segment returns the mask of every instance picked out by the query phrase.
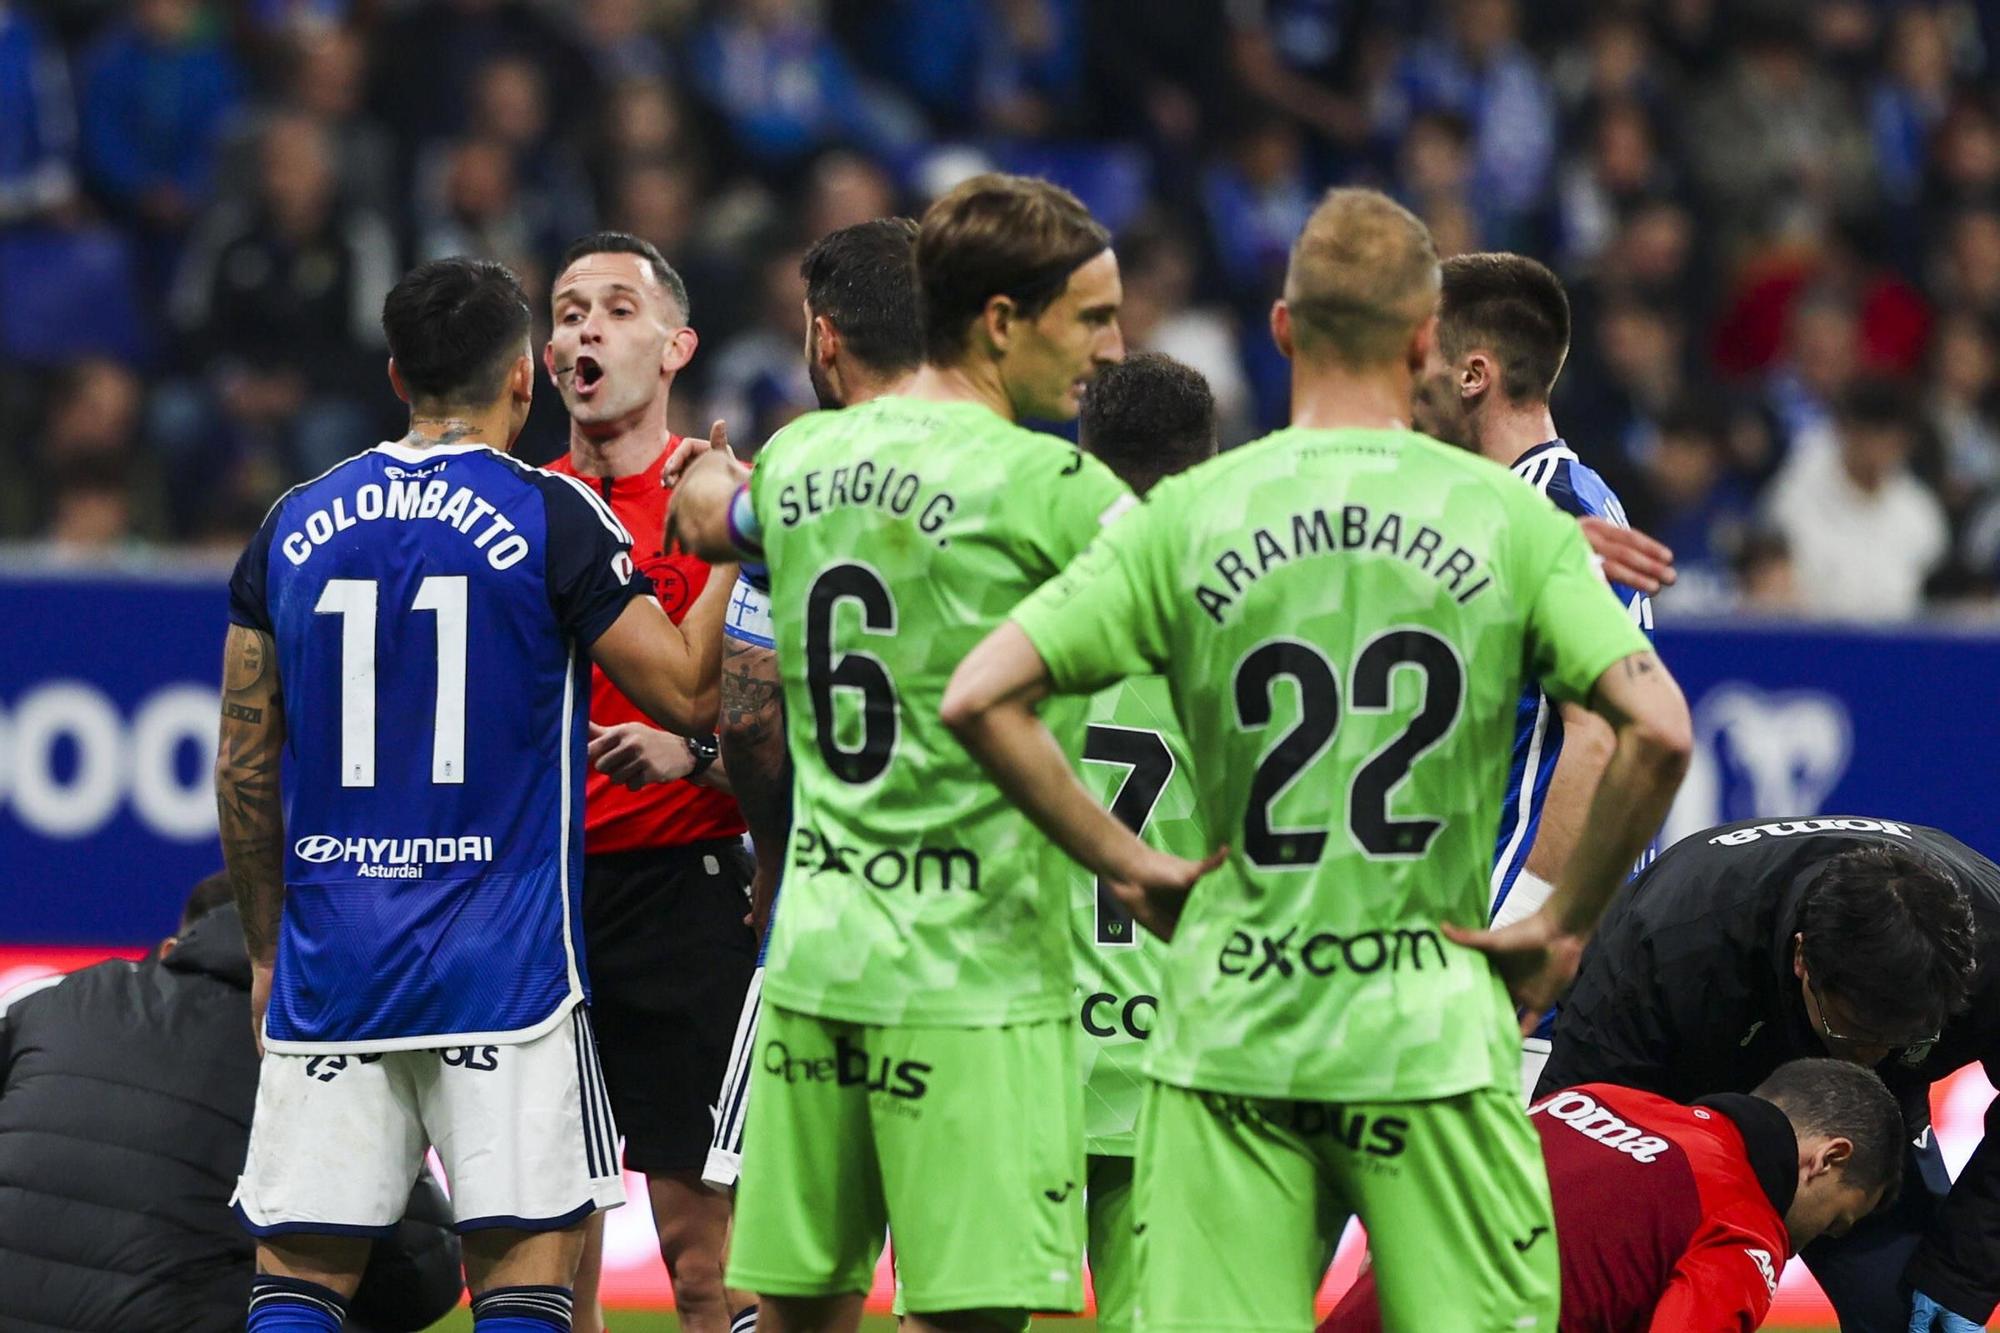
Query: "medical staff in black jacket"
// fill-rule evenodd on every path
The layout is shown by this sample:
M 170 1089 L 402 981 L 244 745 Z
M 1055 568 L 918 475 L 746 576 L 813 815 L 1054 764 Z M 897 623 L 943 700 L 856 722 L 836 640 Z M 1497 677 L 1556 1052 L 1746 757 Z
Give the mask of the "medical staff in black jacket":
M 2000 1082 L 2000 867 L 1939 830 L 1883 818 L 1827 817 L 1743 822 L 1706 830 L 1674 845 L 1622 892 L 1601 923 L 1559 1014 L 1538 1095 L 1579 1083 L 1611 1081 L 1684 1101 L 1721 1092 L 1746 1092 L 1789 1059 L 1826 1054 L 1876 1068 L 1901 1103 L 1912 1140 L 1901 1198 L 1847 1235 L 1816 1241 L 1803 1255 L 1851 1333 L 1963 1333 L 1984 1323 L 2000 1300 L 2000 1100 L 1987 1112 L 1986 1137 L 1953 1185 L 1930 1130 L 1930 1085 L 1975 1061 Z
M 146 961 L 101 963 L 12 1002 L 0 1016 L 0 1329 L 167 1333 L 216 1333 L 242 1329 L 253 1267 L 253 1244 L 227 1206 L 245 1155 L 259 1072 L 249 1015 L 250 968 L 239 918 L 233 904 L 202 914 Z M 456 1304 L 462 1291 L 459 1249 L 444 1196 L 427 1177 L 418 1182 L 397 1237 L 378 1246 L 346 1328 L 384 1333 L 426 1328 Z M 206 880 L 190 899 L 189 914 L 227 894 Z

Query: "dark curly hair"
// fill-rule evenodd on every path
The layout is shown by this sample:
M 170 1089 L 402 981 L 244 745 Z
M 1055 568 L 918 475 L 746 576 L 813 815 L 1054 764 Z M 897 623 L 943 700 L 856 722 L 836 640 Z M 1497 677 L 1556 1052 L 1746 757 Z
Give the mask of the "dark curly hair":
M 1142 495 L 1160 480 L 1199 463 L 1216 452 L 1216 403 L 1204 376 L 1172 358 L 1157 353 L 1136 353 L 1104 369 L 1091 382 L 1083 398 L 1079 439 L 1084 450 L 1100 459 L 1137 492 Z

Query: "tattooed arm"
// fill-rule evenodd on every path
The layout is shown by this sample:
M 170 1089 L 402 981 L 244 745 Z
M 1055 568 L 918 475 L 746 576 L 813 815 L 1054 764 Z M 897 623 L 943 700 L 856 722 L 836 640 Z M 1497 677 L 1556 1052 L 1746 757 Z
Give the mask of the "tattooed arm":
M 776 652 L 732 637 L 724 637 L 721 668 L 719 738 L 723 762 L 754 843 L 757 865 L 752 894 L 752 923 L 762 933 L 778 887 L 791 827 L 792 772 L 787 747 L 783 704 Z
M 221 725 L 215 780 L 224 861 L 241 917 L 253 969 L 253 1026 L 261 1053 L 263 1015 L 268 1003 L 284 899 L 284 828 L 279 783 L 286 729 L 272 637 L 264 632 L 232 624 L 226 640 Z

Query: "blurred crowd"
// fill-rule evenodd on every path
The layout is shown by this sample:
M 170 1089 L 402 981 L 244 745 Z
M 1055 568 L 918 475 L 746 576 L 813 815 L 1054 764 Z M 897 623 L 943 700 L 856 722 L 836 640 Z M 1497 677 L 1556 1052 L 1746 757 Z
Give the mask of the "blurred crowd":
M 801 361 L 800 252 L 827 229 L 921 205 L 965 174 L 989 166 L 1050 176 L 1077 191 L 1119 237 L 1129 342 L 1177 355 L 1210 377 L 1235 444 L 1284 420 L 1287 379 L 1264 322 L 1293 235 L 1329 183 L 1388 188 L 1427 219 L 1444 253 L 1505 247 L 1544 257 L 1569 283 L 1577 329 L 1555 409 L 1566 438 L 1623 494 L 1632 519 L 1675 547 L 1683 574 L 1662 615 L 1735 611 L 1873 619 L 1994 606 L 2000 561 L 2000 0 L 403 0 L 0 0 L 0 537 L 38 541 L 57 558 L 241 545 L 278 490 L 401 428 L 376 320 L 382 295 L 406 264 L 454 252 L 505 260 L 539 297 L 566 240 L 602 224 L 653 240 L 685 274 L 701 348 L 673 395 L 675 426 L 696 432 L 723 416 L 735 440 L 759 440 L 812 402 Z M 564 446 L 560 403 L 544 392 L 521 452 L 542 462 Z

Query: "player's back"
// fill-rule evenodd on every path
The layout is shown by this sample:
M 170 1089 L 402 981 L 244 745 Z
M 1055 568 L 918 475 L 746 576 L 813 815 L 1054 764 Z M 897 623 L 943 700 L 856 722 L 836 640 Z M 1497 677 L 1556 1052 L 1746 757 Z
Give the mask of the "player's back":
M 1089 1151 L 1132 1154 L 1142 1087 L 1143 1046 L 1157 1022 L 1163 942 L 1139 928 L 1105 883 L 1071 864 L 1071 934 L 1075 952 L 1081 1065 L 1086 1084 L 1085 1133 Z M 1190 859 L 1200 859 L 1211 850 L 1195 811 L 1192 762 L 1164 680 L 1156 675 L 1127 679 L 1091 698 L 1081 776 L 1092 794 L 1151 845 Z
M 232 618 L 273 634 L 289 739 L 285 920 L 267 1029 L 277 1050 L 376 1050 L 530 1038 L 585 996 L 580 936 L 574 933 L 580 870 L 581 749 L 588 694 L 582 647 L 616 617 L 634 580 L 624 532 L 587 490 L 477 444 L 413 448 L 386 444 L 352 458 L 280 499 L 246 553 L 232 588 Z
M 979 1026 L 1060 1017 L 1072 1000 L 1062 856 L 1009 804 L 938 718 L 944 689 L 960 660 L 1023 598 L 1085 546 L 1108 510 L 1129 498 L 1107 469 L 1061 440 L 1019 428 L 981 406 L 890 397 L 797 421 L 765 447 L 750 484 L 773 580 L 771 598 L 797 781 L 785 904 L 772 938 L 767 994 L 787 1007 L 845 1020 Z M 1058 705 L 1057 734 L 1080 742 L 1081 706 Z
M 1232 846 L 1229 861 L 1193 893 L 1172 948 L 1162 1015 L 1147 1067 L 1169 1083 L 1258 1096 L 1345 1099 L 1439 1097 L 1513 1082 L 1516 1058 L 1506 993 L 1484 959 L 1445 940 L 1440 924 L 1480 925 L 1517 696 L 1531 670 L 1554 668 L 1570 695 L 1583 695 L 1604 667 L 1633 650 L 1628 625 L 1592 570 L 1577 527 L 1488 462 L 1406 431 L 1284 430 L 1163 483 L 1104 543 L 1124 550 L 1159 638 L 1141 651 L 1165 671 L 1197 768 L 1200 811 L 1214 840 Z M 1614 633 L 1596 650 L 1589 637 L 1608 623 Z

